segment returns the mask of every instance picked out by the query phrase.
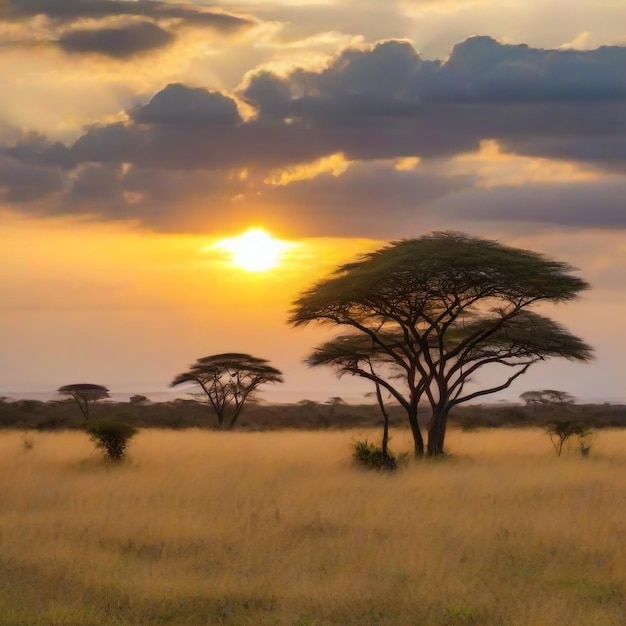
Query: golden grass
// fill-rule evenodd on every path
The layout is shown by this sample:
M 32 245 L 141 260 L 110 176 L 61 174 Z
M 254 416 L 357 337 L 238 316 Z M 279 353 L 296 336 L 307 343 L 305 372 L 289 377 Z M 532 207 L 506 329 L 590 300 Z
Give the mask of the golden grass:
M 3 626 L 167 624 L 388 625 L 492 624 L 496 625 L 626 625 L 626 431 L 601 431 L 588 460 L 572 452 L 557 459 L 545 434 L 534 429 L 449 433 L 449 447 L 456 457 L 443 461 L 414 464 L 393 476 L 365 472 L 350 464 L 350 442 L 362 432 L 319 432 L 214 433 L 193 430 L 184 432 L 142 431 L 130 446 L 131 460 L 116 468 L 103 463 L 84 433 L 33 434 L 34 448 L 25 450 L 19 433 L 0 434 L 0 622 Z M 410 449 L 406 432 L 393 433 L 392 448 Z

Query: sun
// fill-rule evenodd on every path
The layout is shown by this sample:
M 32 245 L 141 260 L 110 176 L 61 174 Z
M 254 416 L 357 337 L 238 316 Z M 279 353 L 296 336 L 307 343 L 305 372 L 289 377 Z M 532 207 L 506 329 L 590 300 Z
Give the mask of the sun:
M 284 252 L 289 244 L 275 238 L 263 228 L 255 227 L 247 230 L 239 236 L 222 240 L 215 244 L 216 248 L 226 251 L 230 256 L 232 264 L 246 271 L 258 273 L 269 271 L 277 266 L 281 261 Z

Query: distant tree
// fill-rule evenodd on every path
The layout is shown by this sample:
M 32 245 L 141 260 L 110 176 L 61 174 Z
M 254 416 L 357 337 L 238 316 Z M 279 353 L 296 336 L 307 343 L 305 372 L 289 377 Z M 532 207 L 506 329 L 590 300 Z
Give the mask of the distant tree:
M 138 394 L 134 395 L 129 398 L 129 403 L 132 405 L 138 405 L 145 404 L 149 402 L 149 400 L 146 396 Z
M 325 401 L 325 403 L 332 407 L 341 406 L 346 404 L 342 397 L 336 396 L 334 396 Z
M 59 394 L 67 396 L 75 401 L 85 420 L 89 420 L 93 407 L 98 401 L 109 397 L 109 389 L 101 385 L 84 383 L 80 383 L 63 386 L 58 389 Z
M 539 391 L 528 391 L 521 394 L 520 399 L 524 401 L 528 405 L 560 405 L 573 404 L 576 402 L 576 398 L 567 392 L 554 390 L 543 390 Z
M 345 401 L 340 396 L 330 397 L 330 398 L 324 402 L 329 408 L 329 415 L 332 420 L 335 416 L 337 407 L 345 406 Z
M 220 428 L 229 429 L 234 426 L 247 399 L 262 385 L 272 383 L 283 383 L 283 376 L 279 370 L 269 365 L 267 360 L 242 353 L 225 353 L 199 358 L 187 371 L 177 376 L 170 385 L 172 387 L 187 383 L 198 385 L 209 404 L 215 411 Z
M 428 427 L 428 455 L 443 454 L 448 414 L 452 407 L 475 398 L 506 389 L 534 363 L 553 357 L 584 361 L 592 358 L 592 349 L 553 320 L 528 310 L 534 305 L 543 302 L 559 303 L 573 300 L 589 285 L 571 274 L 573 267 L 536 253 L 457 233 L 434 233 L 417 239 L 398 241 L 338 268 L 333 274 L 302 294 L 295 303 L 289 320 L 295 327 L 315 322 L 351 328 L 352 332 L 320 346 L 307 361 L 312 365 L 331 365 L 340 373 L 349 373 L 368 379 L 394 398 L 406 411 L 413 435 L 416 456 L 423 456 L 425 446 L 418 419 L 418 404 L 424 396 L 432 409 Z M 499 366 L 508 372 L 501 383 L 474 391 L 466 391 L 466 385 L 480 368 Z
M 303 399 L 299 401 L 296 403 L 300 406 L 313 409 L 318 409 L 320 404 L 316 401 L 308 399 Z
M 592 443 L 593 432 L 591 428 L 586 425 L 571 421 L 565 420 L 556 420 L 548 423 L 546 429 L 556 453 L 561 457 L 563 447 L 572 436 L 577 436 L 579 441 L 579 445 L 582 456 L 588 456 Z

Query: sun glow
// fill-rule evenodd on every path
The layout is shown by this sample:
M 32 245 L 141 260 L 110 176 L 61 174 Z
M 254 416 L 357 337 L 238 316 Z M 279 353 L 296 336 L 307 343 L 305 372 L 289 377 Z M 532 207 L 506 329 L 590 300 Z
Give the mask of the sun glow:
M 284 253 L 289 246 L 288 243 L 274 238 L 265 230 L 257 227 L 249 229 L 237 237 L 222 240 L 215 244 L 215 248 L 223 250 L 227 252 L 233 265 L 250 272 L 265 272 L 274 268 L 281 262 Z

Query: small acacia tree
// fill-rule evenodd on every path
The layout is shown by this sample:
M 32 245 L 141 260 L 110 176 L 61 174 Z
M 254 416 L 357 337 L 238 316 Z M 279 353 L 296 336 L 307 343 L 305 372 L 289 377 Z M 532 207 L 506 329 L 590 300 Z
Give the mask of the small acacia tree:
M 576 436 L 579 442 L 579 446 L 582 456 L 587 456 L 592 444 L 593 432 L 591 428 L 584 424 L 566 420 L 556 420 L 548 423 L 546 429 L 556 453 L 560 457 L 564 446 L 572 436 Z
M 352 332 L 320 346 L 307 361 L 312 365 L 331 365 L 340 373 L 350 373 L 370 380 L 380 389 L 386 390 L 406 411 L 413 435 L 416 457 L 424 454 L 425 446 L 418 419 L 418 404 L 423 397 L 427 399 L 432 413 L 427 427 L 427 453 L 431 455 L 443 454 L 448 414 L 452 407 L 475 398 L 506 389 L 534 363 L 553 357 L 584 361 L 592 357 L 592 349 L 553 320 L 528 310 L 539 302 L 568 302 L 589 286 L 572 274 L 573 268 L 567 264 L 551 260 L 539 254 L 456 233 L 435 233 L 417 239 L 398 241 L 340 267 L 330 276 L 302 294 L 294 304 L 290 320 L 295 327 L 315 322 L 350 328 Z M 477 371 L 488 366 L 498 366 L 507 372 L 501 383 L 473 391 L 466 390 L 467 384 Z
M 555 390 L 539 390 L 537 391 L 528 391 L 520 394 L 520 399 L 525 402 L 526 405 L 570 405 L 576 403 L 576 398 L 567 392 Z
M 99 401 L 109 397 L 109 389 L 101 385 L 85 383 L 80 383 L 63 386 L 58 389 L 58 393 L 72 398 L 76 403 L 82 415 L 86 421 L 89 420 L 91 412 L 95 404 Z
M 197 360 L 188 371 L 178 375 L 171 384 L 172 387 L 187 383 L 192 383 L 199 386 L 209 405 L 215 411 L 220 428 L 229 429 L 234 426 L 247 399 L 262 385 L 270 383 L 283 383 L 283 376 L 279 370 L 269 365 L 267 360 L 242 353 L 227 353 L 204 357 Z

